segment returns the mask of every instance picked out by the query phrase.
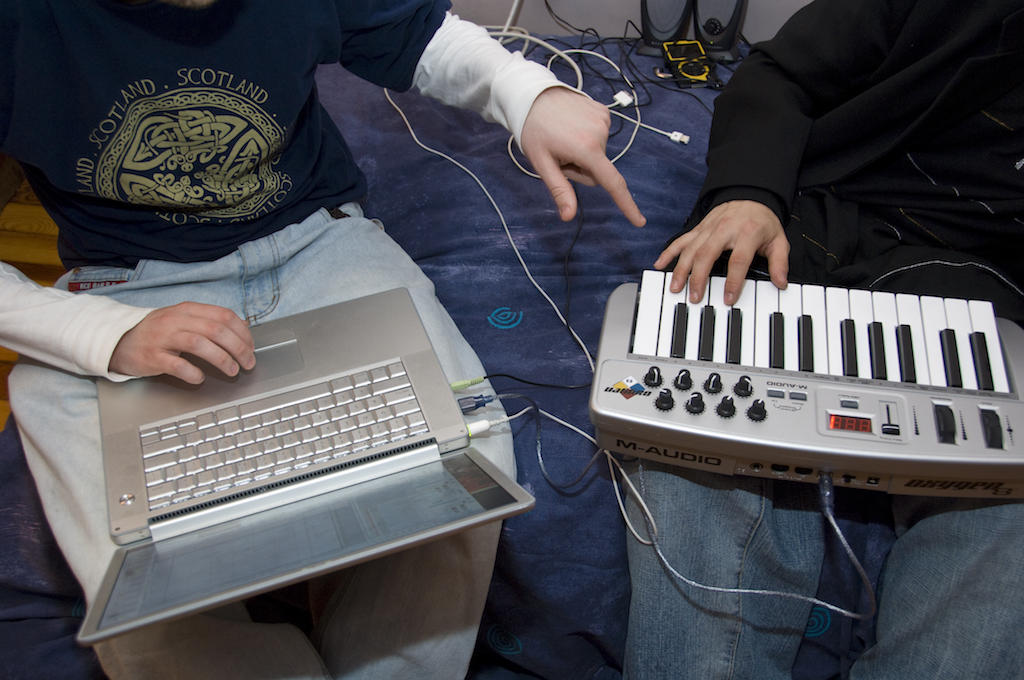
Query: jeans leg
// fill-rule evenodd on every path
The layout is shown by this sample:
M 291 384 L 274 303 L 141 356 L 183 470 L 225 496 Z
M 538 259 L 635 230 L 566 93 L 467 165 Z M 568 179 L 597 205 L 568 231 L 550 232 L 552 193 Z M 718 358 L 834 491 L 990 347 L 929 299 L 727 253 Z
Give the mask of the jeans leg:
M 493 569 L 500 525 L 495 523 L 347 569 L 346 573 L 316 579 L 313 590 L 332 592 L 315 633 L 315 641 L 331 676 L 349 678 L 408 677 L 445 679 L 464 676 L 470 660 Z M 288 253 L 287 262 L 272 269 L 278 298 L 261 293 L 264 309 L 249 303 L 247 317 L 259 321 L 403 286 L 408 289 L 449 381 L 485 375 L 481 363 L 435 295 L 434 286 L 407 254 L 386 234 L 379 222 L 364 218 L 357 205 L 342 207 L 351 217 L 337 221 L 328 220 L 316 227 L 295 224 L 274 235 L 271 244 L 258 242 L 239 249 L 248 271 L 257 272 L 261 261 L 271 261 L 279 253 Z M 511 433 L 505 426 L 474 439 L 472 445 L 507 474 L 514 477 L 515 471 Z M 499 403 L 478 411 L 477 416 L 495 418 L 504 413 Z M 253 300 L 259 276 L 253 274 L 246 299 Z
M 815 594 L 823 552 L 823 521 L 818 510 L 817 489 L 812 485 L 718 475 L 644 461 L 641 472 L 631 474 L 657 523 L 658 539 L 667 562 L 686 578 L 710 586 L 780 591 L 809 597 Z M 633 678 L 700 679 L 788 678 L 812 604 L 798 599 L 772 595 L 711 592 L 680 582 L 660 563 L 653 549 L 630 539 L 628 547 L 632 585 L 632 596 L 624 673 Z M 627 507 L 634 526 L 644 527 L 637 504 L 630 500 Z
M 447 375 L 452 379 L 483 375 L 481 364 L 436 298 L 428 279 L 375 222 L 362 218 L 358 206 L 346 206 L 350 219 L 332 220 L 324 210 L 265 239 L 245 245 L 235 253 L 215 262 L 190 264 L 142 262 L 127 283 L 95 291 L 131 304 L 158 307 L 190 300 L 229 307 L 250 321 L 266 320 L 397 286 L 408 286 Z M 113 549 L 108 530 L 94 385 L 91 380 L 25 361 L 11 373 L 11 402 L 31 469 L 55 537 L 91 601 Z M 228 619 L 218 613 L 150 627 L 103 644 L 100 656 L 112 677 L 121 671 L 153 677 L 205 677 L 241 673 L 243 677 L 257 677 L 281 666 L 293 668 L 296 677 L 321 677 L 323 665 L 308 640 L 293 628 Z M 417 655 L 416 647 L 440 634 L 448 642 L 445 677 L 456 677 L 467 668 L 488 586 L 498 533 L 498 524 L 427 546 L 442 555 L 436 571 L 422 572 L 414 549 L 395 559 L 406 563 L 391 588 L 415 593 L 462 583 L 467 596 L 451 599 L 452 613 L 443 632 L 429 628 L 439 621 L 410 608 L 407 616 L 423 623 L 420 630 L 391 635 L 387 650 L 367 642 L 381 636 L 388 617 L 375 618 L 387 593 L 346 610 L 345 616 L 359 625 L 362 638 L 349 636 L 341 649 L 326 635 L 325 656 L 356 659 L 356 666 L 389 654 L 398 659 Z M 505 426 L 473 441 L 476 447 L 509 474 L 514 474 L 511 435 Z M 175 634 L 187 628 L 206 633 L 192 636 Z M 226 647 L 216 647 L 222 629 Z M 491 404 L 492 416 L 501 412 L 500 405 Z M 429 603 L 443 609 L 447 601 Z M 375 561 L 361 568 L 372 572 Z
M 495 523 L 348 569 L 345 574 L 318 580 L 316 590 L 336 590 L 320 620 L 315 638 L 327 666 L 334 677 L 357 678 L 407 677 L 449 679 L 466 675 L 491 577 L 501 524 Z M 408 288 L 446 374 L 451 381 L 484 375 L 482 365 L 434 294 L 433 284 L 376 222 L 358 217 L 348 205 L 344 207 L 354 217 L 336 222 L 312 246 L 298 251 L 279 273 L 282 293 L 281 304 L 291 308 L 308 301 L 304 287 L 291 278 L 331 281 L 325 296 L 358 297 L 398 286 Z M 508 474 L 514 475 L 511 434 L 505 426 L 473 440 L 472 445 Z M 503 412 L 498 404 L 479 413 L 493 418 Z M 283 242 L 293 236 L 287 229 L 279 235 Z M 323 298 L 311 301 L 315 307 L 327 303 Z
M 863 679 L 1018 679 L 1024 678 L 1024 645 L 1021 640 L 1024 621 L 1024 502 L 1001 503 L 972 499 L 945 499 L 895 495 L 892 500 L 897 538 L 882 572 L 875 645 L 854 664 L 850 678 Z

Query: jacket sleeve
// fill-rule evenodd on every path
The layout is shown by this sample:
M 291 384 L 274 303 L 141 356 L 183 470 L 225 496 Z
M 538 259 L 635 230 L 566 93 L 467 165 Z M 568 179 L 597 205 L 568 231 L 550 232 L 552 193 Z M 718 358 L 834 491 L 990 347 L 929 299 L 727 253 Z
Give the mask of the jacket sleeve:
M 755 45 L 716 101 L 707 157 L 708 173 L 700 193 L 693 218 L 697 219 L 726 198 L 748 197 L 766 202 L 765 195 L 775 198 L 769 205 L 785 222 L 791 207 L 808 138 L 816 118 L 865 89 L 884 64 L 892 43 L 913 3 L 908 0 L 816 0 L 798 11 L 771 40 Z
M 0 344 L 23 355 L 73 373 L 105 377 L 112 380 L 125 380 L 130 377 L 110 372 L 108 368 L 111 356 L 122 335 L 136 325 L 152 310 L 123 304 L 103 296 L 73 293 L 36 284 L 9 265 L 0 262 Z
M 519 143 L 523 125 L 534 100 L 545 89 L 562 84 L 545 66 L 527 60 L 518 52 L 510 52 L 494 39 L 481 27 L 449 14 L 426 47 L 415 70 L 414 85 L 420 92 L 448 104 L 480 113 L 487 120 L 497 122 L 510 131 Z

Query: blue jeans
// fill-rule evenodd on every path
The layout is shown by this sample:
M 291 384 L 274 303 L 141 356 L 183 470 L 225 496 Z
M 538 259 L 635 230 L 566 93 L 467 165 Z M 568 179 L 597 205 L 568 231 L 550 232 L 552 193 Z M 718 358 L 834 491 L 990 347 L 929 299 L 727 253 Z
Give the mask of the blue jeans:
M 854 663 L 849 677 L 881 680 L 991 678 L 1024 678 L 1024 647 L 1019 636 L 1024 628 L 1024 503 L 891 495 L 890 499 L 897 538 L 881 573 L 875 643 Z M 816 594 L 827 526 L 820 513 L 816 485 L 724 476 L 646 462 L 631 474 L 657 522 L 660 543 L 669 563 L 687 578 L 712 586 L 783 591 L 811 597 Z M 631 540 L 629 546 L 632 593 L 625 674 L 635 679 L 766 680 L 789 678 L 812 604 L 776 596 L 708 592 L 679 582 L 662 567 L 651 548 Z M 635 502 L 629 502 L 629 516 L 637 527 L 645 526 Z
M 359 677 L 461 677 L 466 673 L 489 584 L 500 526 L 492 524 L 340 572 L 310 583 L 319 625 L 311 639 L 291 625 L 253 623 L 240 605 L 145 628 L 96 645 L 100 660 L 110 677 L 252 678 Z M 325 209 L 264 239 L 251 242 L 217 261 L 185 264 L 143 260 L 135 269 L 87 268 L 72 271 L 59 282 L 126 280 L 122 284 L 90 290 L 138 306 L 160 307 L 187 300 L 227 306 L 252 324 L 396 287 L 408 288 L 450 381 L 485 375 L 481 364 L 435 296 L 432 283 L 375 221 L 364 218 L 358 205 L 341 206 L 350 217 L 336 220 Z M 92 598 L 114 547 L 109 537 L 93 380 L 25 361 L 9 376 L 12 408 L 49 523 L 88 600 Z M 506 472 L 514 476 L 513 444 L 507 426 L 474 440 L 474 446 Z M 493 403 L 489 417 L 504 413 Z

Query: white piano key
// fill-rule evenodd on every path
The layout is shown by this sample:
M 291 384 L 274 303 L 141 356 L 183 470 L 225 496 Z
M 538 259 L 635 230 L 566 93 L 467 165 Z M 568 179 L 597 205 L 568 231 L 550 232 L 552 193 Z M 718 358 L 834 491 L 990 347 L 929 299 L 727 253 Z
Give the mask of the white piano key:
M 655 355 L 658 348 L 658 339 L 660 320 L 662 308 L 662 295 L 666 273 L 654 270 L 645 270 L 642 275 L 637 309 L 634 327 L 633 352 L 638 354 Z
M 770 367 L 770 340 L 770 315 L 778 310 L 778 290 L 771 281 L 756 281 L 755 310 L 754 366 L 761 367 Z
M 674 328 L 676 304 L 685 304 L 688 293 L 688 282 L 678 294 L 670 292 L 671 275 L 665 275 L 664 280 L 662 298 L 662 308 L 660 319 L 656 355 L 662 357 L 670 357 L 671 353 Z M 687 317 L 687 325 L 693 321 Z
M 898 319 L 896 301 L 896 296 L 892 293 L 876 291 L 872 293 L 872 302 L 874 319 L 882 324 L 887 380 L 899 383 L 901 375 L 899 364 L 899 357 L 896 339 L 896 329 L 899 324 Z
M 968 304 L 973 329 L 984 333 L 990 362 L 994 392 L 1008 393 L 1010 388 L 993 307 L 989 301 L 971 300 Z
M 934 385 L 930 370 L 924 333 L 924 329 L 919 298 L 914 295 L 900 293 L 896 294 L 897 316 L 900 325 L 906 325 L 910 327 L 916 376 L 916 383 L 922 385 Z
M 699 352 L 701 321 L 701 315 L 704 307 L 707 303 L 708 299 L 709 287 L 706 285 L 703 298 L 698 302 L 694 303 L 687 299 L 688 313 L 688 322 L 685 358 L 691 360 L 697 360 Z
M 871 291 L 859 289 L 849 289 L 850 318 L 854 320 L 857 350 L 858 376 L 864 378 L 872 378 L 869 336 L 869 325 L 874 321 Z
M 947 327 L 953 330 L 955 335 L 962 385 L 964 389 L 978 389 L 978 384 L 969 337 L 972 330 L 970 314 L 967 301 L 962 299 L 948 298 L 944 299 L 947 323 Z
M 784 316 L 784 369 L 794 371 L 799 370 L 799 363 L 798 328 L 799 318 L 802 314 L 802 296 L 799 284 L 791 284 L 785 289 L 779 290 L 778 298 L 779 304 L 779 310 Z
M 942 356 L 940 336 L 941 331 L 948 327 L 945 312 L 945 306 L 942 298 L 931 296 L 920 296 L 920 304 L 925 346 L 931 383 L 937 386 L 948 386 L 945 375 L 945 364 Z
M 712 276 L 709 283 L 709 301 L 716 311 L 716 320 L 714 340 L 713 362 L 726 363 L 726 352 L 728 325 L 728 317 L 731 307 L 724 303 L 724 291 L 725 277 Z
M 734 307 L 741 311 L 742 330 L 741 335 L 741 350 L 740 365 L 747 366 L 754 366 L 755 342 L 756 292 L 755 282 L 748 280 L 743 287 Z
M 826 332 L 826 338 L 828 350 L 828 374 L 840 376 L 844 375 L 841 333 L 841 324 L 844 320 L 849 318 L 849 301 L 847 289 L 831 287 L 826 287 L 825 293 L 827 325 Z
M 814 373 L 829 373 L 828 365 L 827 321 L 825 295 L 825 287 L 818 285 L 801 285 L 803 312 L 812 318 L 813 339 Z

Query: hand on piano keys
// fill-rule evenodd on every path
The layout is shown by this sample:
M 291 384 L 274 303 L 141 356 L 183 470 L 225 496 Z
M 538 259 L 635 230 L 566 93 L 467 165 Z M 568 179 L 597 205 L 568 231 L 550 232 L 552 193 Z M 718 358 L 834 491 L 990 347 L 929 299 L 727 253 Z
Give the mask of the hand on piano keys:
M 631 351 L 637 354 L 888 381 L 1008 393 L 1010 389 L 992 305 L 986 301 L 956 299 L 791 283 L 782 291 L 769 281 L 747 281 L 735 305 L 726 305 L 723 300 L 724 277 L 711 277 L 700 302 L 688 301 L 688 287 L 677 293 L 670 292 L 671 274 L 652 270 L 644 271 L 637 300 Z
M 726 304 L 734 304 L 739 296 L 745 275 L 755 255 L 763 255 L 767 261 L 770 278 L 781 288 L 787 284 L 790 246 L 781 222 L 773 210 L 757 200 L 729 200 L 711 209 L 698 224 L 673 240 L 659 255 L 654 264 L 654 269 L 663 270 L 674 260 L 676 261 L 672 275 L 677 291 L 688 281 L 693 295 L 699 300 L 706 291 L 707 279 L 714 264 L 725 251 L 731 251 L 728 262 L 728 273 L 723 290 Z

